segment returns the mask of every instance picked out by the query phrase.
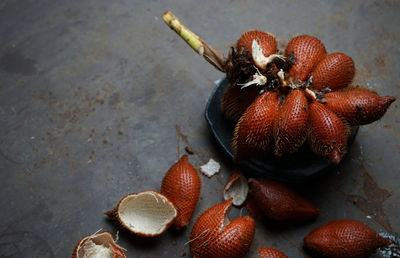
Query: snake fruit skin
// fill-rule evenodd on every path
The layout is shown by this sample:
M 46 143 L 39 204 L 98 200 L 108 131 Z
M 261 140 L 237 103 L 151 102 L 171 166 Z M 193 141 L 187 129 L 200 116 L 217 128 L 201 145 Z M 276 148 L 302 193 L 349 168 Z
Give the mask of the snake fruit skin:
M 312 88 L 318 90 L 325 88 L 329 88 L 332 90 L 336 90 L 344 88 L 348 86 L 352 82 L 355 72 L 355 67 L 352 58 L 342 53 L 333 53 L 328 55 L 318 63 L 312 73 Z
M 163 179 L 161 189 L 161 193 L 167 197 L 174 205 L 178 212 L 177 216 L 174 222 L 173 226 L 178 229 L 187 227 L 194 212 L 200 195 L 201 182 L 197 172 L 193 166 L 188 161 L 187 155 L 183 155 L 177 163 L 176 163 L 168 170 Z
M 278 250 L 273 248 L 268 248 L 264 247 L 259 249 L 259 258 L 289 258 L 284 253 Z
M 347 139 L 349 134 L 349 130 L 338 116 L 327 108 L 324 104 L 315 101 L 309 104 L 310 122 L 310 132 L 308 138 L 311 149 L 318 155 L 322 156 L 334 163 L 338 164 L 346 152 L 347 144 Z
M 74 258 L 79 258 L 91 256 L 98 256 L 100 253 L 91 253 L 95 250 L 85 250 L 84 246 L 90 242 L 94 244 L 112 249 L 113 254 L 114 258 L 126 258 L 125 249 L 117 244 L 113 237 L 111 233 L 107 231 L 101 231 L 103 232 L 98 232 L 91 235 L 86 236 L 79 241 L 75 248 L 71 257 Z
M 253 216 L 263 215 L 272 220 L 279 221 L 284 221 L 301 222 L 314 220 L 318 217 L 319 213 L 318 209 L 308 201 L 286 186 L 280 183 L 266 179 L 254 179 L 249 179 L 250 197 L 252 201 L 249 205 L 254 206 L 249 209 Z M 254 207 L 255 204 L 258 207 Z M 254 209 L 255 213 L 252 212 Z
M 241 117 L 235 128 L 232 143 L 236 161 L 251 158 L 259 153 L 272 149 L 273 143 L 273 124 L 279 108 L 278 97 L 277 93 L 270 91 L 271 92 L 266 92 L 261 95 L 255 100 Z
M 331 110 L 339 116 L 344 119 L 351 125 L 363 125 L 371 123 L 381 118 L 385 113 L 390 105 L 394 102 L 396 98 L 392 96 L 379 96 L 376 92 L 360 87 L 350 88 L 340 91 L 329 93 L 325 95 L 326 103 L 326 107 Z
M 289 71 L 291 77 L 296 78 L 299 80 L 303 81 L 307 80 L 311 72 L 316 65 L 325 57 L 326 53 L 325 47 L 321 41 L 315 37 L 307 35 L 301 35 L 291 39 L 287 46 L 285 52 L 285 56 L 289 56 L 289 54 L 293 52 L 296 61 L 291 67 Z
M 222 99 L 221 106 L 222 111 L 228 119 L 235 121 L 239 120 L 239 119 L 245 111 L 257 97 L 259 94 L 260 89 L 253 87 L 249 87 L 242 89 L 240 87 L 236 86 L 229 85 L 225 91 Z
M 203 213 L 196 222 L 193 227 L 190 238 L 190 251 L 193 256 L 197 258 L 210 257 L 219 257 L 223 258 L 236 257 L 244 257 L 249 250 L 254 236 L 255 226 L 254 220 L 248 216 L 237 218 L 230 222 L 227 217 L 227 214 L 232 204 L 232 199 L 227 200 L 227 201 L 214 205 Z
M 242 48 L 249 52 L 250 53 L 252 53 L 252 46 L 253 40 L 257 40 L 259 44 L 261 47 L 263 55 L 267 57 L 271 55 L 272 54 L 276 53 L 277 49 L 277 43 L 274 36 L 268 33 L 261 31 L 254 30 L 251 30 L 244 32 L 239 39 L 236 44 L 236 48 L 238 49 Z
M 306 139 L 308 130 L 308 102 L 302 90 L 300 89 L 295 89 L 289 94 L 279 110 L 278 114 L 275 121 L 274 127 L 275 149 L 275 156 L 280 157 L 284 154 L 290 154 L 295 152 L 299 149 Z
M 341 257 L 345 258 L 352 257 L 369 257 L 377 248 L 389 245 L 391 241 L 380 236 L 373 230 L 364 224 L 354 220 L 346 220 L 337 220 L 329 223 L 316 229 L 307 235 L 304 239 L 304 245 L 306 249 L 319 256 L 326 257 Z
M 347 127 L 369 124 L 381 118 L 396 98 L 392 96 L 381 96 L 370 90 L 359 87 L 351 86 L 355 73 L 355 65 L 352 58 L 342 53 L 332 53 L 328 54 L 323 43 L 316 37 L 308 35 L 296 36 L 290 40 L 285 50 L 286 59 L 281 57 L 277 50 L 275 37 L 268 33 L 257 31 L 247 31 L 239 38 L 228 59 L 226 73 L 230 85 L 225 92 L 222 101 L 222 111 L 226 117 L 236 122 L 235 128 L 232 139 L 232 146 L 235 162 L 261 157 L 271 150 L 277 158 L 297 152 L 306 140 L 314 153 L 327 159 L 336 164 L 340 162 L 345 154 L 349 131 Z M 274 113 L 275 100 L 263 104 L 262 99 L 266 97 L 264 93 L 277 94 L 278 104 L 278 111 Z M 262 50 L 264 57 L 256 58 L 252 55 L 261 52 L 256 44 L 252 45 L 254 40 L 258 43 Z M 270 134 L 271 124 L 270 119 L 275 116 L 272 127 L 274 138 L 271 143 Z M 324 105 L 314 104 L 314 111 L 309 111 L 309 104 L 318 102 Z
M 105 212 L 104 214 L 115 220 L 116 225 L 134 234 L 145 237 L 155 237 L 162 234 L 172 226 L 177 216 L 177 211 L 174 204 L 165 196 L 159 192 L 151 191 L 143 191 L 143 192 L 127 194 L 119 201 L 115 208 Z

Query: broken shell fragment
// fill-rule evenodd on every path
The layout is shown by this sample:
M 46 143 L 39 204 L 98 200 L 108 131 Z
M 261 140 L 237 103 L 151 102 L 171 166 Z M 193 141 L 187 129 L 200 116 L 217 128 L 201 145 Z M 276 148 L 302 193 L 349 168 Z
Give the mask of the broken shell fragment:
M 231 257 L 244 257 L 249 250 L 254 236 L 255 226 L 254 220 L 248 216 L 240 217 L 230 221 L 228 217 L 228 213 L 231 207 L 232 199 L 231 199 L 224 202 L 214 205 L 203 213 L 196 222 L 193 227 L 190 238 L 190 251 L 193 256 L 197 258 L 208 257 L 230 258 Z
M 310 120 L 310 130 L 308 138 L 310 147 L 316 154 L 326 158 L 337 165 L 340 162 L 347 149 L 347 141 L 349 133 L 349 129 L 344 124 L 341 119 L 324 105 L 316 101 L 309 104 Z
M 117 244 L 110 232 L 103 231 L 89 235 L 81 239 L 75 248 L 72 257 L 75 258 L 97 257 L 110 258 L 126 258 L 125 252 L 126 250 L 122 247 Z
M 122 198 L 114 209 L 107 212 L 105 214 L 117 220 L 117 221 L 122 227 L 135 234 L 148 237 L 158 236 L 167 230 L 172 224 L 177 215 L 177 211 L 172 203 L 163 195 L 154 191 L 145 191 L 134 194 L 129 194 Z
M 211 157 L 208 162 L 200 167 L 200 171 L 205 175 L 210 178 L 211 177 L 216 174 L 220 172 L 220 164 L 213 159 Z
M 327 107 L 339 116 L 347 121 L 351 125 L 363 125 L 371 123 L 381 118 L 386 112 L 389 107 L 396 99 L 394 96 L 380 96 L 375 92 L 365 88 L 359 87 L 355 87 L 353 88 L 348 88 L 341 91 L 330 92 L 325 95 L 326 103 Z
M 272 248 L 271 248 L 264 247 L 259 249 L 259 258 L 287 258 L 289 257 L 282 252 L 276 249 Z
M 319 210 L 308 201 L 286 186 L 280 183 L 266 179 L 255 179 L 251 178 L 249 181 L 249 202 L 247 203 L 247 207 L 251 214 L 256 217 L 259 216 L 265 216 L 270 219 L 277 221 L 288 221 L 297 222 L 310 221 L 316 219 L 319 214 Z
M 366 225 L 360 222 L 353 220 L 344 219 L 333 221 L 316 229 L 307 235 L 304 239 L 304 247 L 313 253 L 321 257 L 369 257 L 377 248 L 389 245 L 391 241 L 382 237 Z
M 178 229 L 187 227 L 194 212 L 200 195 L 201 182 L 196 170 L 188 161 L 188 155 L 183 155 L 177 163 L 176 163 L 168 170 L 163 179 L 161 189 L 161 193 L 165 195 L 174 205 L 177 210 L 178 214 L 172 226 Z
M 244 203 L 247 197 L 248 191 L 248 185 L 247 180 L 242 173 L 238 170 L 234 170 L 231 176 L 225 186 L 223 196 L 224 196 L 224 200 L 228 200 L 232 198 L 233 198 L 233 205 L 240 206 Z
M 355 73 L 355 67 L 352 58 L 342 53 L 333 53 L 328 55 L 318 63 L 312 73 L 312 88 L 317 90 L 321 90 L 325 88 L 329 88 L 333 91 L 347 87 L 352 81 Z
M 292 52 L 295 59 L 295 63 L 290 67 L 289 71 L 290 75 L 293 79 L 296 78 L 301 81 L 305 81 L 310 77 L 311 72 L 318 63 L 325 57 L 326 53 L 325 47 L 321 41 L 317 38 L 312 36 L 306 35 L 301 35 L 295 37 L 291 39 L 286 48 L 285 52 L 285 56 L 288 57 Z

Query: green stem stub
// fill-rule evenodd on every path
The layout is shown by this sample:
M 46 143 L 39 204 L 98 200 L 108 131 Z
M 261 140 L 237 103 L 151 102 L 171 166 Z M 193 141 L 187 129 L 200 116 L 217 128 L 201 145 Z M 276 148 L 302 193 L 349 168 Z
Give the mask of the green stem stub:
M 226 59 L 221 52 L 213 48 L 202 40 L 202 39 L 183 25 L 176 16 L 169 11 L 168 11 L 161 15 L 166 24 L 178 34 L 189 46 L 201 56 L 202 56 L 210 63 L 216 67 L 219 71 L 225 72 L 224 68 L 226 63 Z
M 204 52 L 204 49 L 203 44 L 201 38 L 185 27 L 178 19 L 178 18 L 169 11 L 168 11 L 163 14 L 162 18 L 169 26 L 172 29 L 190 46 L 200 55 L 203 56 Z

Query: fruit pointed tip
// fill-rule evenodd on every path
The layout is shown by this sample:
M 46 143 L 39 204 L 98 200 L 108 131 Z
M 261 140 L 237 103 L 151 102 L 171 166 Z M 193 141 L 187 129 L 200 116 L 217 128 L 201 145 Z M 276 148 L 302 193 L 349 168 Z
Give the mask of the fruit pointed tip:
M 334 150 L 333 150 L 330 157 L 330 161 L 334 163 L 335 164 L 339 164 L 342 158 L 342 156 L 338 150 L 336 149 Z
M 381 98 L 381 102 L 387 105 L 388 106 L 392 104 L 396 99 L 396 97 L 392 96 L 384 96 L 382 97 Z
M 111 218 L 114 218 L 115 213 L 115 209 L 114 209 L 104 212 L 104 214 Z

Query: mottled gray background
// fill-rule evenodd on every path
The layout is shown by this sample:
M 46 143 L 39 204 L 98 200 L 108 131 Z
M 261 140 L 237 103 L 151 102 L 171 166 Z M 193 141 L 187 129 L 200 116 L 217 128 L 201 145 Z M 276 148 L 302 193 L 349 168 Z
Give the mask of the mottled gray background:
M 345 52 L 354 59 L 358 71 L 355 82 L 385 95 L 399 96 L 400 46 L 400 1 L 193 1 L 93 1 L 30 1 L 2 0 L 0 4 L 0 148 L 0 257 L 68 257 L 80 238 L 101 228 L 116 232 L 115 226 L 106 219 L 103 212 L 113 207 L 124 194 L 146 190 L 159 190 L 162 176 L 189 144 L 196 153 L 188 158 L 197 167 L 212 157 L 223 164 L 220 176 L 209 179 L 203 176 L 202 196 L 195 213 L 196 218 L 208 207 L 222 200 L 222 190 L 232 168 L 224 159 L 210 133 L 203 115 L 205 106 L 214 86 L 213 82 L 223 76 L 194 52 L 163 23 L 161 16 L 164 11 L 171 10 L 190 28 L 215 47 L 226 52 L 244 30 L 255 28 L 275 33 L 283 46 L 295 34 L 308 34 L 319 36 L 330 52 Z M 335 171 L 302 191 L 322 212 L 316 222 L 303 225 L 283 227 L 257 220 L 256 235 L 248 257 L 253 257 L 262 245 L 279 248 L 291 257 L 303 257 L 302 238 L 315 227 L 337 218 L 352 218 L 366 223 L 378 231 L 400 232 L 399 176 L 400 138 L 399 101 L 392 105 L 384 119 L 361 128 L 349 155 Z M 193 221 L 188 229 L 180 233 L 170 231 L 154 239 L 143 239 L 121 232 L 119 243 L 128 249 L 128 257 L 173 257 L 190 256 L 187 243 Z M 231 218 L 237 217 L 241 210 L 232 208 Z

